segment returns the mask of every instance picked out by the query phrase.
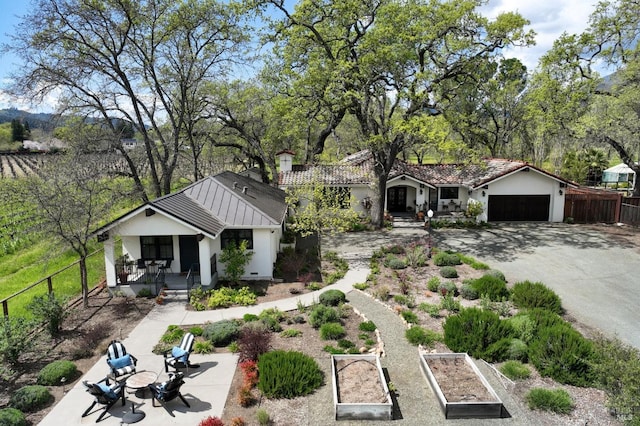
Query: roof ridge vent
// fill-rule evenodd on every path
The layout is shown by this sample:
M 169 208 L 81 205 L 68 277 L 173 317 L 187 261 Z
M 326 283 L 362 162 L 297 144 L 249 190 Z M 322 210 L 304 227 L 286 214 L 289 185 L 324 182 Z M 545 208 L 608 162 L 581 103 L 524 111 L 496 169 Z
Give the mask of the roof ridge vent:
M 233 188 L 234 190 L 237 189 L 238 185 L 238 183 L 239 182 L 235 181 L 233 183 Z
M 248 187 L 247 186 L 243 186 L 242 191 L 245 195 L 247 192 Z

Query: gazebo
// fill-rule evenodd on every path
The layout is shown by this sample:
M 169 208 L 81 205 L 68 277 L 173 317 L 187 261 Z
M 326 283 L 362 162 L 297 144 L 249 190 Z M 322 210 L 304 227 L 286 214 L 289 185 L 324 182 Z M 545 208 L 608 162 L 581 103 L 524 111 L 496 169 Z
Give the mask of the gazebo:
M 636 178 L 636 174 L 627 164 L 622 163 L 617 165 L 603 171 L 602 182 L 606 188 L 608 184 L 613 183 L 615 184 L 616 189 L 620 183 L 628 183 L 628 187 L 632 192 L 635 187 Z

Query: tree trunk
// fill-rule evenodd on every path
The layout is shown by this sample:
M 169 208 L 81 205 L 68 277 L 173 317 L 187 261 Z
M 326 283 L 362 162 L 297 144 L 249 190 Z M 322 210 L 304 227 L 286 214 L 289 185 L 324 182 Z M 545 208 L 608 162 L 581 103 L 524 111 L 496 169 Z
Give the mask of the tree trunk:
M 81 282 L 82 296 L 83 307 L 88 309 L 88 278 L 86 262 L 86 257 L 82 256 L 79 261 Z

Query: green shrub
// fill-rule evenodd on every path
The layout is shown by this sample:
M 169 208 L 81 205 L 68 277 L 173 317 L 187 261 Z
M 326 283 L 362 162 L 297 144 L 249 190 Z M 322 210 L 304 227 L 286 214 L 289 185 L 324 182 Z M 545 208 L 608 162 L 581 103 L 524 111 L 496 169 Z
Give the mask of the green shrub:
M 37 379 L 37 384 L 42 385 L 55 386 L 64 384 L 60 381 L 64 378 L 66 383 L 74 380 L 79 373 L 76 366 L 73 362 L 66 360 L 58 360 L 50 363 L 40 370 Z
M 488 276 L 492 276 L 492 277 L 500 279 L 502 281 L 506 282 L 506 278 L 504 274 L 501 271 L 493 269 L 489 269 L 482 275 Z
M 492 301 L 500 301 L 504 298 L 509 298 L 509 292 L 504 281 L 490 275 L 485 275 L 475 280 L 471 284 L 473 288 L 479 295 L 486 296 Z
M 432 330 L 417 326 L 413 326 L 405 331 L 405 336 L 409 342 L 415 346 L 420 345 L 427 347 L 431 346 L 434 342 L 442 340 L 442 336 L 436 332 Z
M 558 314 L 562 314 L 561 300 L 557 294 L 540 282 L 533 283 L 529 281 L 515 283 L 511 291 L 511 298 L 514 304 L 519 308 L 542 308 Z
M 435 318 L 439 318 L 441 309 L 439 305 L 422 302 L 418 307 L 418 309 L 430 315 L 430 317 Z
M 220 321 L 205 325 L 203 333 L 203 337 L 210 341 L 215 347 L 223 347 L 227 345 L 238 337 L 240 331 L 240 327 L 236 321 L 230 320 L 222 320 Z
M 592 368 L 597 386 L 605 392 L 607 397 L 606 405 L 615 413 L 629 419 L 631 424 L 638 424 L 631 421 L 638 421 L 640 414 L 637 410 L 638 404 L 638 395 L 640 395 L 640 351 L 616 338 L 611 340 L 600 336 L 594 340 L 594 351 L 595 355 Z
M 429 291 L 436 292 L 438 291 L 438 288 L 441 282 L 439 277 L 436 276 L 432 276 L 427 282 L 427 287 Z
M 160 341 L 164 343 L 178 343 L 183 336 L 185 332 L 180 326 L 176 325 L 169 325 L 165 333 L 161 336 Z
M 323 373 L 314 359 L 300 352 L 275 350 L 261 355 L 258 361 L 258 369 L 260 373 L 258 385 L 259 390 L 268 398 L 294 398 L 300 396 L 306 395 L 312 392 L 323 384 Z
M 318 328 L 326 323 L 336 322 L 340 322 L 340 316 L 338 312 L 335 308 L 330 307 L 320 304 L 314 306 L 309 316 L 309 322 L 314 328 Z
M 243 321 L 247 323 L 250 322 L 259 320 L 259 316 L 254 314 L 253 314 L 248 313 L 243 315 Z
M 507 377 L 513 380 L 523 380 L 529 378 L 531 374 L 531 371 L 528 366 L 519 361 L 511 360 L 506 362 L 501 366 L 499 370 L 503 374 Z
M 489 266 L 486 264 L 475 259 L 470 256 L 465 255 L 458 253 L 462 262 L 471 266 L 473 269 L 478 270 L 488 270 Z
M 525 343 L 528 343 L 534 337 L 535 325 L 534 321 L 531 318 L 526 312 L 522 312 L 512 317 L 507 319 L 507 320 L 511 325 L 517 338 Z
M 377 328 L 375 324 L 371 321 L 364 321 L 359 324 L 359 330 L 361 331 L 370 332 L 374 332 L 376 329 Z
M 415 297 L 412 295 L 406 295 L 396 294 L 398 295 L 394 295 L 393 300 L 400 305 L 404 305 L 412 309 L 415 305 Z
M 65 307 L 66 302 L 55 297 L 54 293 L 48 293 L 50 294 L 33 297 L 32 301 L 27 305 L 27 309 L 33 314 L 35 318 L 46 323 L 48 332 L 52 337 L 57 335 L 60 332 L 62 324 L 67 314 Z
M 339 339 L 338 342 L 338 346 L 341 348 L 346 349 L 350 349 L 355 347 L 355 344 L 349 340 L 347 339 Z
M 453 266 L 463 264 L 458 254 L 441 251 L 434 255 L 433 261 L 436 266 Z
M 369 284 L 365 282 L 366 283 L 357 283 L 353 285 L 354 288 L 359 290 L 363 291 L 370 287 L 370 285 Z
M 569 414 L 573 409 L 573 402 L 568 392 L 563 389 L 554 389 L 554 390 L 539 388 L 533 388 L 524 396 L 531 410 L 537 409 L 554 412 L 560 414 Z
M 202 336 L 203 332 L 203 328 L 199 326 L 194 326 L 189 328 L 189 332 L 195 336 L 198 337 L 198 336 Z
M 593 374 L 590 367 L 593 356 L 593 348 L 591 343 L 569 325 L 565 324 L 555 325 L 556 326 L 542 328 L 536 338 L 529 345 L 529 359 L 542 376 L 548 376 L 561 383 L 577 386 L 589 386 L 593 384 Z
M 513 360 L 528 361 L 528 346 L 523 340 L 516 338 L 512 338 L 508 350 L 508 354 L 507 358 Z
M 246 265 L 248 265 L 253 256 L 254 252 L 247 249 L 248 244 L 248 240 L 242 240 L 238 246 L 233 242 L 226 245 L 221 254 L 219 260 L 221 263 L 225 264 L 225 277 L 233 283 L 239 283 L 240 279 L 244 274 Z
M 407 264 L 414 268 L 425 266 L 427 263 L 427 255 L 424 246 L 418 245 L 409 248 L 406 252 L 406 260 Z
M 466 352 L 473 357 L 478 358 L 484 358 L 488 361 L 494 361 L 489 357 L 485 358 L 486 352 L 490 345 L 502 339 L 513 335 L 513 331 L 510 326 L 506 321 L 502 321 L 496 313 L 475 308 L 461 309 L 459 314 L 446 318 L 444 325 L 444 342 L 453 352 Z
M 302 331 L 301 331 L 297 329 L 292 328 L 285 330 L 280 333 L 280 336 L 287 338 L 291 338 L 300 336 L 301 334 L 302 336 Z
M 212 342 L 208 340 L 197 340 L 194 342 L 193 351 L 194 353 L 203 354 L 208 354 L 213 352 L 214 348 Z
M 149 288 L 145 287 L 141 289 L 136 295 L 137 298 L 149 298 L 153 297 L 153 293 L 152 292 Z
M 386 286 L 382 286 L 376 289 L 375 289 L 373 293 L 374 297 L 382 301 L 387 301 L 389 297 L 390 293 L 390 289 Z
M 33 344 L 33 340 L 30 336 L 32 329 L 32 323 L 22 317 L 10 317 L 2 316 L 0 319 L 0 356 L 2 360 L 12 365 L 17 363 L 20 356 L 31 348 Z
M 404 260 L 392 255 L 389 255 L 389 258 L 385 261 L 385 265 L 389 268 L 395 270 L 399 270 L 404 269 L 408 266 Z
M 453 293 L 447 293 L 441 300 L 439 308 L 442 309 L 448 310 L 450 312 L 459 312 L 461 309 L 461 303 L 453 297 Z
M 263 409 L 258 409 L 256 413 L 256 419 L 258 420 L 258 424 L 261 426 L 266 426 L 270 424 L 271 420 L 269 415 L 267 411 Z
M 45 386 L 39 385 L 29 385 L 23 387 L 12 393 L 9 402 L 10 406 L 23 412 L 33 412 L 38 411 L 46 406 L 54 400 L 53 396 Z
M 0 410 L 0 426 L 27 426 L 28 424 L 26 417 L 20 410 L 13 408 L 5 408 Z
M 401 313 L 402 318 L 408 323 L 412 324 L 416 324 L 419 322 L 418 317 L 415 313 L 409 310 L 403 310 Z
M 494 362 L 500 362 L 509 359 L 509 351 L 512 339 L 511 337 L 506 337 L 494 342 L 488 346 L 484 352 L 484 358 L 492 360 Z
M 319 298 L 319 302 L 324 305 L 329 306 L 338 306 L 346 301 L 346 295 L 342 291 L 335 289 L 330 289 L 320 294 Z
M 440 268 L 440 275 L 445 278 L 456 278 L 458 277 L 458 273 L 455 267 L 453 266 L 444 266 Z
M 569 323 L 564 320 L 557 314 L 545 309 L 539 308 L 532 309 L 526 309 L 517 315 L 526 315 L 531 321 L 533 325 L 533 335 L 535 336 L 539 334 L 542 329 L 552 327 L 559 325 L 565 325 L 571 327 Z
M 341 338 L 346 334 L 343 326 L 336 322 L 329 322 L 321 325 L 320 330 L 320 337 L 324 340 L 337 340 Z
M 478 299 L 478 293 L 471 284 L 463 284 L 460 289 L 460 296 L 465 299 L 468 300 L 474 300 Z
M 450 294 L 454 297 L 457 293 L 457 287 L 455 283 L 450 281 L 442 283 L 438 285 L 438 292 L 440 295 L 445 296 Z

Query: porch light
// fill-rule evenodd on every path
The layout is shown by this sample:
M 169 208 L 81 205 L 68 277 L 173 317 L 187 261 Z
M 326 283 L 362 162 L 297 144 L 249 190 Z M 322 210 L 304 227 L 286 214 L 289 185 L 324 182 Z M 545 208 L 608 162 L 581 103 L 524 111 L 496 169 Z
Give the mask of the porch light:
M 559 195 L 562 196 L 563 195 L 563 191 L 561 188 L 559 191 Z
M 486 194 L 485 191 L 482 191 L 482 195 L 484 198 Z

